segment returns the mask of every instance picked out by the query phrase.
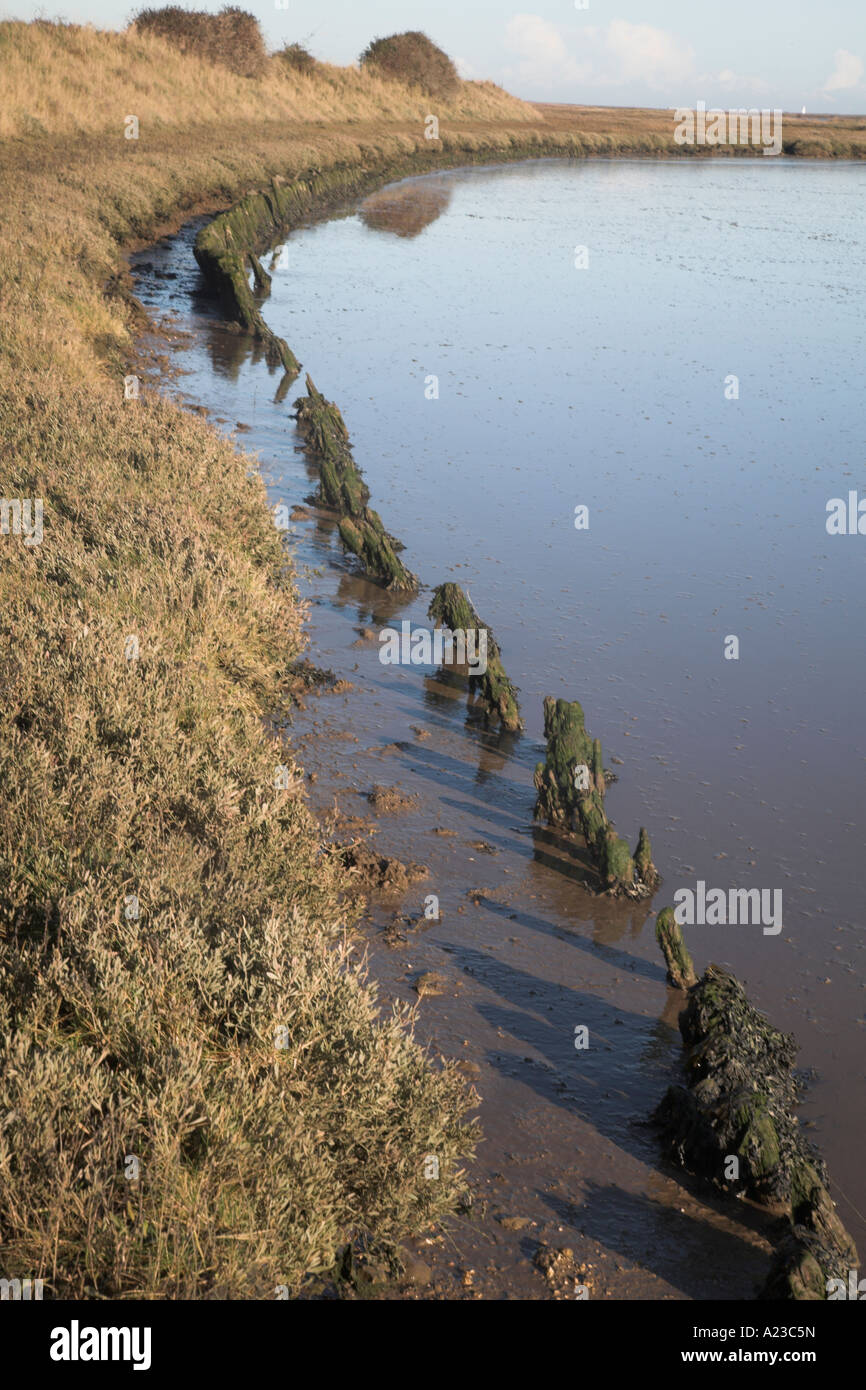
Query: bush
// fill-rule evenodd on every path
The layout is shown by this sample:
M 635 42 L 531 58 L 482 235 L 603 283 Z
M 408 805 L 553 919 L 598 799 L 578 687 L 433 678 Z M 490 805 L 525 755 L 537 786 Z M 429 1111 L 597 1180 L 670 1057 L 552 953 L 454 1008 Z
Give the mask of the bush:
M 360 56 L 360 63 L 382 77 L 418 87 L 430 96 L 446 98 L 456 93 L 461 83 L 452 60 L 425 35 L 417 30 L 372 41 Z
M 264 39 L 256 17 L 234 6 L 225 6 L 218 14 L 184 9 L 178 6 L 168 6 L 158 9 L 144 9 L 134 18 L 134 26 L 139 32 L 151 34 L 166 40 L 184 52 L 225 67 L 241 76 L 258 77 L 265 72 L 268 59 Z
M 305 74 L 311 74 L 318 65 L 317 61 L 301 43 L 292 43 L 287 45 L 275 55 L 276 59 L 293 71 Z

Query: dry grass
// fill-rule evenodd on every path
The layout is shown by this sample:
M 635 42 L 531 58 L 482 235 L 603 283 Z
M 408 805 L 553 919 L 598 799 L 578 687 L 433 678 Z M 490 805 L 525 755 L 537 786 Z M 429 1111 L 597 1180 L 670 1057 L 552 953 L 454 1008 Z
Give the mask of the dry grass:
M 424 120 L 431 99 L 367 71 L 321 63 L 308 73 L 275 57 L 268 60 L 264 74 L 254 81 L 192 54 L 185 54 L 166 39 L 132 29 L 120 34 L 101 32 L 89 26 L 0 22 L 0 66 L 3 72 L 3 101 L 0 105 L 0 137 L 112 132 L 122 138 L 124 117 L 135 114 L 145 132 L 222 123 L 230 112 L 232 122 L 340 122 Z M 448 102 L 437 105 L 434 114 L 484 120 L 538 121 L 537 112 L 488 83 L 464 83 Z
M 464 1090 L 453 1073 L 435 1074 L 396 1017 L 382 1021 L 344 940 L 334 872 L 321 855 L 291 753 L 263 735 L 262 712 L 278 704 L 288 662 L 299 651 L 301 615 L 256 476 L 212 433 L 156 397 L 119 406 L 104 393 L 34 375 L 16 384 L 5 379 L 0 431 L 11 461 L 3 485 L 45 500 L 45 535 L 39 548 L 5 536 L 0 551 L 0 660 L 4 692 L 0 761 L 5 797 L 0 823 L 0 1237 L 4 1275 L 31 1271 L 64 1297 L 267 1297 L 329 1263 L 342 1240 L 364 1231 L 385 1245 L 448 1209 L 467 1135 L 459 1130 Z M 442 1154 L 445 1182 L 422 1180 L 427 1152 Z M 288 790 L 275 788 L 277 765 L 289 768 Z

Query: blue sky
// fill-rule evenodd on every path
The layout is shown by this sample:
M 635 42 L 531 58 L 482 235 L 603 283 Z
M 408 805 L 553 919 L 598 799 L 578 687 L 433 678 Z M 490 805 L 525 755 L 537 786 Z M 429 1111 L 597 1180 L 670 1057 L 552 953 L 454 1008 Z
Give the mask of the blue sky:
M 368 0 L 235 0 L 258 16 L 271 46 L 297 40 L 306 43 L 317 57 L 340 63 L 352 62 L 371 37 L 408 29 L 422 29 L 458 61 L 464 76 L 490 78 L 529 99 L 617 105 L 694 106 L 699 99 L 720 107 L 754 105 L 813 111 L 866 112 L 866 0 L 722 0 L 717 4 L 675 0 L 516 0 Z M 121 8 L 112 0 L 60 0 L 56 10 L 51 0 L 9 0 L 3 16 L 29 19 L 39 14 L 120 29 L 139 5 Z M 190 8 L 220 9 L 222 0 L 192 0 Z

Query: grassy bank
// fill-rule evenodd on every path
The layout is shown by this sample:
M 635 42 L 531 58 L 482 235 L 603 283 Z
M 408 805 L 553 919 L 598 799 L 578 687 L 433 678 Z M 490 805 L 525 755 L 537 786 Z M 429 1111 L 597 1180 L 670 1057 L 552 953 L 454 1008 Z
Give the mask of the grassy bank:
M 211 428 L 153 392 L 125 402 L 122 382 L 141 320 L 120 268 L 119 245 L 151 235 L 192 207 L 221 203 L 270 171 L 405 155 L 423 135 L 423 99 L 393 88 L 392 100 L 414 114 L 414 138 L 387 110 L 361 142 L 345 123 L 231 120 L 182 129 L 168 106 L 164 126 L 132 143 L 122 137 L 130 83 L 143 73 L 126 41 L 62 30 L 50 36 L 59 71 L 40 75 L 56 95 L 88 44 L 115 47 L 117 129 L 114 142 L 58 121 L 58 136 L 31 132 L 1 150 L 10 189 L 0 234 L 3 354 L 0 366 L 1 497 L 44 502 L 42 543 L 0 535 L 0 653 L 4 684 L 0 769 L 5 793 L 0 822 L 0 1236 L 4 1277 L 42 1277 L 49 1297 L 268 1297 L 330 1263 L 342 1242 L 363 1235 L 385 1249 L 453 1209 L 470 1140 L 465 1085 L 451 1068 L 432 1065 L 401 1016 L 382 1015 L 348 944 L 338 874 L 321 846 L 289 748 L 265 733 L 265 715 L 285 707 L 288 671 L 301 648 L 303 615 L 258 473 Z M 439 1159 L 438 1181 L 424 1175 L 430 1153 Z

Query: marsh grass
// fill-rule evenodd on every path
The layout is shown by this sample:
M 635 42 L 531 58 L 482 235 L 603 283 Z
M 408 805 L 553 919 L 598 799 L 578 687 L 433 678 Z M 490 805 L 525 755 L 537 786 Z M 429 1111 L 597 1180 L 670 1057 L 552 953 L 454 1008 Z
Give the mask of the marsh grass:
M 263 713 L 279 707 L 289 666 L 300 648 L 302 613 L 258 480 L 210 429 L 154 395 L 119 407 L 97 390 L 36 376 L 4 386 L 0 433 L 6 447 L 4 489 L 45 498 L 44 543 L 29 549 L 10 535 L 0 549 L 0 645 L 3 683 L 0 838 L 0 1230 L 4 1270 L 33 1270 L 56 1296 L 257 1297 L 328 1265 L 339 1243 L 363 1231 L 385 1246 L 452 1207 L 469 1135 L 459 1124 L 467 1098 L 452 1070 L 434 1070 L 398 1014 L 381 1016 L 346 936 L 336 874 L 306 809 L 291 752 L 263 733 Z M 424 1182 L 421 1169 L 426 1152 L 439 1153 L 444 1182 Z M 275 765 L 292 768 L 289 790 L 275 790 Z M 141 1162 L 138 1182 L 123 1177 L 128 1155 Z
M 673 110 L 620 107 L 575 107 L 570 105 L 539 103 L 538 108 L 550 137 L 568 131 L 573 132 L 585 153 L 598 155 L 627 153 L 654 154 L 669 157 L 701 158 L 764 157 L 749 146 L 678 146 L 673 143 L 673 133 L 676 123 Z M 830 159 L 857 159 L 866 157 L 866 121 L 863 116 L 806 115 L 782 113 L 783 154 L 798 157 Z

